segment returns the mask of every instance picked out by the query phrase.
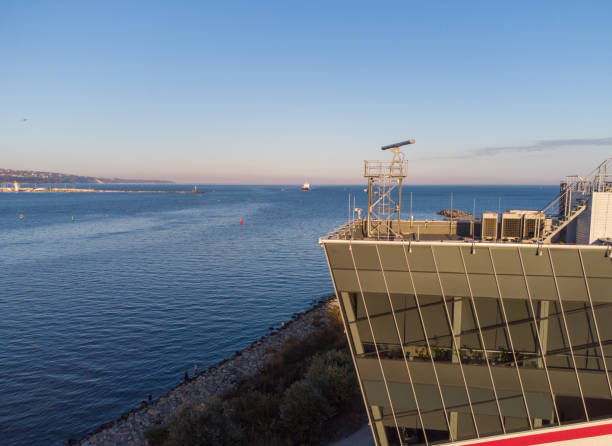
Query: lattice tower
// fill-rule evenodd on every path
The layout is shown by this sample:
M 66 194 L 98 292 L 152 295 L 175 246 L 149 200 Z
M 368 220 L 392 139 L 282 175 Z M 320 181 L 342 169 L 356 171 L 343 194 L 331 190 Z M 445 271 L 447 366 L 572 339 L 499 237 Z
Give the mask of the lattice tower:
M 368 193 L 367 236 L 379 239 L 391 239 L 402 238 L 400 225 L 402 196 L 402 183 L 407 174 L 408 165 L 398 147 L 392 147 L 393 158 L 391 162 L 369 161 L 364 161 L 364 177 L 368 178 Z

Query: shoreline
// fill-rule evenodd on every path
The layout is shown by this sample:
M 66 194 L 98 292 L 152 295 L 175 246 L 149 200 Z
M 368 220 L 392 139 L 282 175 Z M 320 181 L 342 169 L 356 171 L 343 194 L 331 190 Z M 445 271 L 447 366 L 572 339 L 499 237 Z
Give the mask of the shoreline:
M 164 425 L 181 406 L 211 398 L 233 387 L 242 379 L 260 372 L 272 354 L 279 350 L 284 343 L 291 337 L 302 339 L 317 329 L 317 321 L 327 316 L 327 309 L 338 305 L 335 294 L 317 300 L 314 306 L 300 313 L 294 313 L 292 319 L 238 351 L 233 356 L 213 365 L 171 389 L 157 399 L 150 401 L 142 401 L 139 407 L 129 410 L 113 421 L 108 422 L 89 432 L 79 439 L 69 439 L 62 445 L 97 446 L 113 446 L 118 444 L 133 446 L 146 446 L 144 434 L 147 429 Z
M 28 193 L 129 193 L 172 194 L 203 194 L 203 191 L 193 190 L 183 191 L 185 190 L 116 190 L 110 189 L 102 190 L 104 189 L 59 188 L 23 188 L 17 191 L 5 188 L 0 188 L 0 193 L 9 193 L 13 194 Z

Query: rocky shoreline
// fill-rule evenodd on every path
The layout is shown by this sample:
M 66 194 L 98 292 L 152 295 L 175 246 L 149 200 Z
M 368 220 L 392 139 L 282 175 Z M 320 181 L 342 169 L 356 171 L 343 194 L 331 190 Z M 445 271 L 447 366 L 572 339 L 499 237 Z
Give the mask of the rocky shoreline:
M 156 400 L 142 402 L 139 408 L 134 409 L 124 414 L 118 419 L 102 425 L 79 440 L 68 440 L 64 445 L 95 446 L 147 446 L 144 434 L 149 428 L 164 425 L 181 406 L 190 403 L 200 402 L 231 388 L 241 380 L 248 376 L 253 375 L 261 371 L 271 355 L 278 350 L 291 337 L 302 339 L 317 329 L 322 318 L 327 318 L 329 307 L 337 307 L 338 303 L 334 295 L 319 300 L 313 308 L 301 313 L 294 313 L 292 320 L 265 336 L 255 341 L 229 359 L 224 360 L 185 381 Z
M 436 213 L 445 217 L 454 219 L 459 220 L 480 220 L 480 218 L 476 217 L 469 213 L 465 211 L 457 209 L 452 210 L 444 209 Z

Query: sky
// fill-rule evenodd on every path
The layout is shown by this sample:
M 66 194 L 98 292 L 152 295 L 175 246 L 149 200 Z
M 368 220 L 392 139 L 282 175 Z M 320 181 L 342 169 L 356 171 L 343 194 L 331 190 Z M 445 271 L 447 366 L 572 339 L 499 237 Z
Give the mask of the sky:
M 556 184 L 563 175 L 586 173 L 612 154 L 612 2 L 514 1 L 503 2 L 411 1 L 259 1 L 20 1 L 0 1 L 0 167 L 61 172 L 104 177 L 166 179 L 188 183 L 279 184 L 361 184 L 364 159 L 390 160 L 390 154 L 379 147 L 413 137 L 417 143 L 402 150 L 409 162 L 408 184 Z

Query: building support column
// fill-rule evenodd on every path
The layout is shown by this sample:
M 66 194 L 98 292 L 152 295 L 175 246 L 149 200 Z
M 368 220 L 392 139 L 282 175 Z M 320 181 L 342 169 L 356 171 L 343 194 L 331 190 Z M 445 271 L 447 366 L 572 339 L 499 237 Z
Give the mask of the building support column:
M 540 358 L 538 358 L 538 368 L 544 368 L 543 358 L 546 354 L 547 350 L 549 319 L 548 321 L 550 301 L 544 300 L 540 301 L 539 310 L 539 324 L 540 342 L 541 346 L 540 351 Z
M 379 406 L 372 405 L 371 407 L 374 423 L 374 427 L 376 430 L 380 444 L 380 446 L 389 446 L 389 444 L 385 430 L 384 424 L 382 420 L 382 412 Z
M 452 312 L 452 326 L 453 336 L 456 348 L 453 349 L 452 358 L 452 363 L 459 363 L 460 359 L 460 353 L 461 343 L 460 339 L 462 319 L 462 298 L 453 297 Z M 450 411 L 450 424 L 451 438 L 457 439 L 459 418 L 459 413 L 456 411 Z
M 355 312 L 351 298 L 349 292 L 341 292 L 340 294 L 345 311 L 350 332 L 351 333 L 347 333 L 352 337 L 355 350 L 355 354 L 360 355 L 364 353 L 363 345 L 361 341 L 356 321 L 357 318 Z
M 544 300 L 540 301 L 539 310 L 539 327 L 538 327 L 540 335 L 540 357 L 537 364 L 537 368 L 544 368 L 544 361 L 543 359 L 547 352 L 549 322 L 548 318 L 550 309 L 550 301 Z M 542 427 L 544 421 L 540 418 L 534 418 L 534 427 Z M 551 416 L 551 420 L 555 418 L 554 410 Z

